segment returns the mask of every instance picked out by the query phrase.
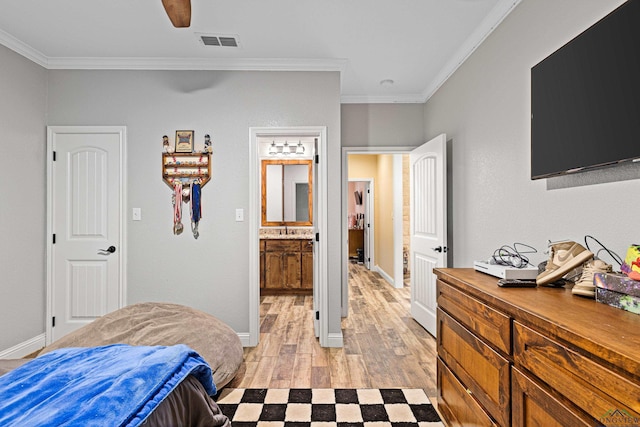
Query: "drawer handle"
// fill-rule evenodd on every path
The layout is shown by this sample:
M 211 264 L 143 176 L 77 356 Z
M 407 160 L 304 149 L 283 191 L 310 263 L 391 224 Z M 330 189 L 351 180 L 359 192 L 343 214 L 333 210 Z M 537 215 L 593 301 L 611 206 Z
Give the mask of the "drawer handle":
M 469 395 L 472 395 L 473 394 L 471 390 L 467 388 L 466 391 Z

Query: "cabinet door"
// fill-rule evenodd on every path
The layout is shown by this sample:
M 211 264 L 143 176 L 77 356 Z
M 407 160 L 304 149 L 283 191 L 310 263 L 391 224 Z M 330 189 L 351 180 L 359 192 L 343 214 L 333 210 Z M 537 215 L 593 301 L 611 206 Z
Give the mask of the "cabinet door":
M 259 267 L 260 275 L 260 287 L 261 289 L 265 287 L 265 242 L 264 240 L 260 240 L 260 269 Z
M 563 403 L 558 400 L 516 368 L 512 368 L 512 427 L 531 426 L 560 427 L 571 426 L 589 426 L 593 425 L 593 421 L 587 421 L 581 416 L 579 412 L 570 406 Z
M 265 289 L 277 289 L 282 288 L 284 272 L 283 254 L 278 252 L 265 252 Z
M 300 252 L 290 252 L 282 254 L 284 273 L 283 277 L 284 281 L 282 287 L 286 289 L 299 289 L 301 284 L 301 267 Z
M 313 246 L 313 240 L 309 240 L 307 241 L 303 241 L 301 247 L 301 289 L 313 289 L 313 254 L 312 250 Z

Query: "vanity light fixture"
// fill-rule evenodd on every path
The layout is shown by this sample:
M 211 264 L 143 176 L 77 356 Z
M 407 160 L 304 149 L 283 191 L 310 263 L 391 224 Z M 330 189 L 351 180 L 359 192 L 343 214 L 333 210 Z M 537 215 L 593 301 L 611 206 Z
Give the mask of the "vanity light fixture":
M 282 144 L 278 144 L 274 141 L 269 145 L 268 156 L 278 156 L 283 155 L 287 156 L 291 154 L 294 155 L 301 155 L 301 156 L 305 154 L 305 147 L 300 141 L 296 144 L 288 144 L 288 141 L 286 141 Z

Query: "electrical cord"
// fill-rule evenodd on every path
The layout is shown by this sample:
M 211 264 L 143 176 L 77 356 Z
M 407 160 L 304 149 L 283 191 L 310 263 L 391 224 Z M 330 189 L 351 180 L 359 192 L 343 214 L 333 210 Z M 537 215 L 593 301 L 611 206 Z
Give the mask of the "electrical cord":
M 601 251 L 607 252 L 612 259 L 614 261 L 620 266 L 622 265 L 623 261 L 619 255 L 614 252 L 610 250 L 594 237 L 589 235 L 585 235 L 585 245 L 588 250 L 592 252 L 590 248 L 588 243 L 588 239 L 594 240 L 601 248 L 595 253 L 595 257 L 599 259 L 599 255 Z
M 512 246 L 504 245 L 495 250 L 491 258 L 490 262 L 496 264 L 510 266 L 516 268 L 524 268 L 529 265 L 534 266 L 530 262 L 528 257 L 523 254 L 537 253 L 537 250 L 532 246 L 522 243 L 515 242 Z M 529 249 L 528 252 L 518 248 L 520 246 Z

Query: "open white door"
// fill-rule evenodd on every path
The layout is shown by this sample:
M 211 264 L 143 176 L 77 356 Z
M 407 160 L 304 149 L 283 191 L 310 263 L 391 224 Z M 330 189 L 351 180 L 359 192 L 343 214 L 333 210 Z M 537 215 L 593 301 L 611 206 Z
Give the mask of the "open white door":
M 124 240 L 124 161 L 125 127 L 78 127 L 54 126 L 48 128 L 48 149 L 50 162 L 48 166 L 48 235 L 51 240 L 47 247 L 47 344 L 103 315 L 124 306 L 123 244 Z
M 319 264 L 318 260 L 320 259 L 320 246 L 318 241 L 314 237 L 313 244 L 313 255 L 314 259 L 313 268 L 313 278 L 314 282 L 313 289 L 313 310 L 314 314 L 313 318 L 314 326 L 314 333 L 316 338 L 320 337 L 320 331 L 319 316 L 320 310 L 319 303 L 320 299 L 319 292 L 319 285 L 321 282 Z M 319 213 L 318 209 L 319 203 L 319 194 L 318 187 L 317 185 L 312 194 L 313 198 L 313 203 L 312 203 L 314 235 L 315 236 L 319 236 Z M 315 160 L 312 162 L 313 172 L 313 183 L 319 183 L 319 171 L 318 164 Z M 314 138 L 314 159 L 318 158 L 319 149 L 318 142 L 318 138 Z
M 372 181 L 365 181 L 364 198 L 365 213 L 364 230 L 364 265 L 369 271 L 371 267 L 371 236 L 373 221 L 372 215 L 373 213 L 373 194 Z
M 446 135 L 442 134 L 410 152 L 410 220 L 411 246 L 410 250 L 411 268 L 411 316 L 435 337 L 436 335 L 436 280 L 432 269 L 439 267 L 446 267 L 447 262 L 446 183 Z

